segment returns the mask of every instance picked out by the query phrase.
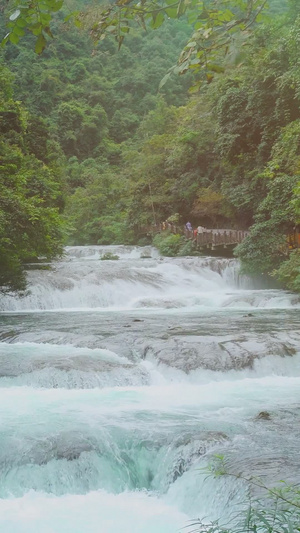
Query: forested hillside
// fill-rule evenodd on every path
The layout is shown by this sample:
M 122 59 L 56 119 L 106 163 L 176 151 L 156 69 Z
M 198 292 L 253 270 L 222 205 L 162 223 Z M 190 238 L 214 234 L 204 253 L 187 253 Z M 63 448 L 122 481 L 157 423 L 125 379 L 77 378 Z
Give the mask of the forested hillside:
M 59 213 L 63 210 L 64 202 L 62 191 L 62 182 L 63 176 L 55 163 L 46 166 L 39 156 L 40 153 L 46 158 L 46 146 L 41 142 L 40 146 L 36 146 L 35 125 L 21 104 L 13 99 L 11 84 L 12 76 L 7 69 L 3 68 L 0 73 L 0 172 L 1 176 L 0 191 L 0 285 L 5 289 L 23 289 L 25 285 L 22 266 L 26 261 L 34 261 L 41 256 L 50 260 L 62 252 L 63 227 L 63 221 Z
M 58 249 L 58 232 L 53 241 L 52 232 L 58 231 L 63 217 L 66 228 L 65 242 L 76 244 L 139 243 L 141 226 L 166 219 L 177 212 L 182 223 L 191 218 L 191 223 L 214 227 L 251 228 L 250 235 L 237 250 L 245 271 L 252 273 L 271 273 L 283 263 L 279 276 L 289 288 L 299 288 L 299 255 L 294 253 L 288 267 L 285 244 L 286 235 L 292 233 L 299 219 L 300 119 L 300 29 L 299 4 L 293 0 L 274 0 L 270 3 L 271 15 L 255 26 L 244 42 L 225 57 L 218 58 L 223 64 L 192 94 L 188 88 L 194 85 L 193 69 L 183 76 L 173 74 L 159 91 L 160 81 L 175 63 L 192 32 L 187 19 L 167 20 L 159 29 L 146 32 L 137 27 L 127 35 L 120 50 L 112 37 L 94 44 L 85 30 L 62 24 L 64 14 L 60 12 L 55 18 L 54 37 L 40 56 L 34 53 L 33 37 L 29 36 L 16 45 L 8 42 L 2 54 L 5 69 L 2 73 L 1 111 L 17 110 L 7 118 L 1 131 L 4 154 L 13 165 L 14 151 L 36 168 L 35 185 L 27 172 L 20 189 L 16 171 L 7 171 L 10 188 L 24 199 L 31 195 L 48 216 L 58 217 L 46 232 L 46 221 L 40 234 L 40 244 L 31 245 L 30 249 L 7 235 L 8 222 L 4 215 L 2 231 L 2 255 L 18 263 L 41 255 L 52 256 Z M 14 122 L 21 112 L 25 118 L 16 135 L 6 134 L 15 130 Z M 14 98 L 4 84 L 11 75 Z M 4 213 L 10 211 L 5 203 Z M 24 175 L 20 162 L 18 169 Z M 37 201 L 37 183 L 40 197 Z

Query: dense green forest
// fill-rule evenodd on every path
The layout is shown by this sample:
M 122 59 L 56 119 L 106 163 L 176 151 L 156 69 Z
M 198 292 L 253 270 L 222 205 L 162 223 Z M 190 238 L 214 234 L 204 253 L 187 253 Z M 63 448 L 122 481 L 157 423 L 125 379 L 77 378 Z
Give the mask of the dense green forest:
M 173 73 L 159 90 L 160 82 L 176 61 L 190 37 L 191 29 L 187 16 L 177 20 L 166 20 L 160 28 L 148 32 L 136 25 L 127 36 L 119 49 L 113 35 L 95 45 L 86 29 L 63 23 L 66 12 L 62 10 L 54 18 L 52 31 L 54 35 L 41 55 L 35 53 L 33 35 L 27 35 L 17 44 L 7 43 L 2 53 L 0 85 L 1 146 L 0 253 L 1 257 L 0 284 L 10 287 L 22 287 L 21 268 L 23 263 L 42 257 L 51 258 L 61 252 L 62 243 L 79 244 L 141 243 L 141 228 L 178 213 L 180 224 L 187 221 L 212 227 L 250 228 L 250 235 L 236 250 L 246 273 L 276 274 L 286 287 L 300 291 L 300 261 L 298 251 L 287 255 L 285 241 L 300 219 L 299 185 L 300 161 L 300 7 L 296 0 L 271 0 L 268 17 L 256 24 L 241 43 L 237 40 L 226 55 L 220 50 L 217 62 L 204 83 L 197 84 L 200 75 L 191 68 L 182 77 Z M 1 34 L 6 32 L 3 21 Z
M 12 77 L 9 69 L 3 68 L 0 75 L 0 115 L 1 119 L 0 140 L 0 170 L 1 176 L 0 195 L 0 284 L 4 289 L 21 289 L 25 287 L 22 267 L 25 261 L 32 261 L 41 256 L 50 259 L 61 253 L 64 234 L 62 217 L 60 216 L 64 203 L 62 191 L 62 174 L 55 164 L 47 166 L 38 155 L 43 153 L 43 146 L 36 147 L 36 125 L 32 118 L 19 102 L 13 99 L 11 84 Z

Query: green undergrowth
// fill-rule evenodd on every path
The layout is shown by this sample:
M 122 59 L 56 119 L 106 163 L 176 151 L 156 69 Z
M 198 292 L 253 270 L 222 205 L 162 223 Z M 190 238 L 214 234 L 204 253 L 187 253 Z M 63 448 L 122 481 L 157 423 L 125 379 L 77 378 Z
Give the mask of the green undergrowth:
M 275 270 L 273 274 L 275 278 L 279 280 L 286 288 L 300 293 L 300 250 L 296 250 L 291 253 L 289 258 L 281 264 L 279 268 Z
M 232 474 L 229 469 L 225 457 L 220 455 L 216 455 L 209 468 L 203 471 L 216 478 L 223 476 L 235 478 L 237 480 L 242 480 L 248 486 L 248 497 L 246 501 L 242 502 L 240 508 L 234 510 L 230 519 L 225 524 L 218 520 L 208 523 L 198 519 L 193 521 L 183 529 L 189 533 L 296 533 L 300 531 L 300 489 L 299 484 L 295 485 L 288 484 L 284 481 L 280 481 L 275 487 L 269 487 L 259 478 L 251 476 L 248 477 L 241 474 Z M 253 489 L 259 489 L 262 496 L 259 500 L 252 497 Z
M 111 253 L 113 252 L 108 252 L 103 255 L 102 255 L 100 259 L 103 260 L 119 260 L 119 256 L 115 254 Z
M 159 251 L 162 255 L 170 257 L 179 256 L 198 255 L 194 248 L 192 241 L 187 239 L 183 236 L 179 234 L 174 234 L 167 232 L 163 233 L 156 234 L 153 240 L 153 244 Z

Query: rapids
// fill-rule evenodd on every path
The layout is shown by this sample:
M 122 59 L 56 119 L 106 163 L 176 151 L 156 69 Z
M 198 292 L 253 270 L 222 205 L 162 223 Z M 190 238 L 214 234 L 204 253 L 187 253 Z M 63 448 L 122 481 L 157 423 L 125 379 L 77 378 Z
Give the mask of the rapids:
M 253 287 L 250 280 L 239 275 L 237 260 L 207 257 L 162 258 L 153 247 L 67 247 L 64 259 L 49 266 L 49 270 L 32 269 L 28 271 L 28 292 L 22 297 L 6 293 L 0 300 L 0 422 L 0 527 L 1 533 L 114 533 L 174 533 L 198 516 L 208 519 L 227 518 L 236 505 L 243 503 L 248 489 L 243 482 L 232 478 L 207 478 L 204 470 L 216 454 L 225 455 L 232 473 L 259 476 L 270 486 L 283 479 L 289 482 L 300 482 L 299 422 L 300 416 L 300 302 L 296 295 L 279 290 Z M 119 256 L 119 260 L 100 260 L 107 251 Z M 257 416 L 263 411 L 270 413 L 267 419 Z

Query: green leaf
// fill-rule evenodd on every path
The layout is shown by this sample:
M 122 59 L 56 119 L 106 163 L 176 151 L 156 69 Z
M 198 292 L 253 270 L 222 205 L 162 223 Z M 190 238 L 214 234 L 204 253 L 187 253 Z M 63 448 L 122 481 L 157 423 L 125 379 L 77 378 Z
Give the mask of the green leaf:
M 204 38 L 207 39 L 208 39 L 213 30 L 213 28 L 207 28 L 203 33 Z
M 46 40 L 42 33 L 38 37 L 38 38 L 35 45 L 35 51 L 37 54 L 41 54 L 42 53 L 46 46 Z
M 51 10 L 52 12 L 56 12 L 60 10 L 62 8 L 63 4 L 63 0 L 60 0 L 56 2 L 55 3 Z
M 40 19 L 43 26 L 47 26 L 50 23 L 51 19 L 51 15 L 47 13 L 43 13 L 40 15 Z
M 170 77 L 171 76 L 171 72 L 168 72 L 162 79 L 159 84 L 159 90 L 163 87 Z
M 177 11 L 178 18 L 179 17 L 184 14 L 186 7 L 185 9 L 185 4 L 184 0 L 179 0 Z
M 151 23 L 151 27 L 154 29 L 156 29 L 160 27 L 164 21 L 164 14 L 161 12 L 158 13 L 153 15 L 153 19 Z
M 198 18 L 204 20 L 209 18 L 209 12 L 208 14 L 207 10 L 204 9 L 200 14 Z
M 177 8 L 175 7 L 173 8 L 166 8 L 165 11 L 168 17 L 174 19 L 178 18 L 177 17 Z
M 200 88 L 200 82 L 196 85 L 194 85 L 189 88 L 188 92 L 191 94 L 193 94 L 199 92 Z
M 186 60 L 180 65 L 178 70 L 179 74 L 183 74 L 189 67 L 189 62 L 190 61 Z
M 19 17 L 16 22 L 16 26 L 21 28 L 25 28 L 27 25 L 26 21 L 23 17 Z
M 199 21 L 194 25 L 194 29 L 197 30 L 203 27 L 203 22 Z
M 38 36 L 42 33 L 42 25 L 39 23 L 37 23 L 33 25 L 30 29 L 33 34 L 33 35 Z
M 189 24 L 193 24 L 197 21 L 197 17 L 198 18 L 196 13 L 194 12 L 189 14 L 188 15 L 188 22 Z
M 51 31 L 49 26 L 48 26 L 44 28 L 44 32 L 50 37 L 53 38 L 53 35 Z
M 14 44 L 18 44 L 19 40 L 19 36 L 15 33 L 13 32 L 9 34 L 9 38 L 10 42 Z
M 186 46 L 186 48 L 192 48 L 196 47 L 197 44 L 196 41 L 193 41 L 189 42 Z
M 231 21 L 235 16 L 233 12 L 228 9 L 223 13 L 223 20 L 226 21 Z
M 124 35 L 117 37 L 118 45 L 118 49 L 119 51 L 121 47 L 124 39 Z
M 223 66 L 216 64 L 212 64 L 208 63 L 207 66 L 208 69 L 214 72 L 219 73 L 223 73 L 225 70 Z
M 116 25 L 111 25 L 107 27 L 106 30 L 108 33 L 115 33 L 116 31 Z
M 14 34 L 19 35 L 17 36 L 21 37 L 25 35 L 25 33 L 24 29 L 17 26 L 15 26 L 13 32 L 14 30 Z
M 6 43 L 7 43 L 9 39 L 10 33 L 7 33 L 1 42 L 1 46 L 4 47 Z

